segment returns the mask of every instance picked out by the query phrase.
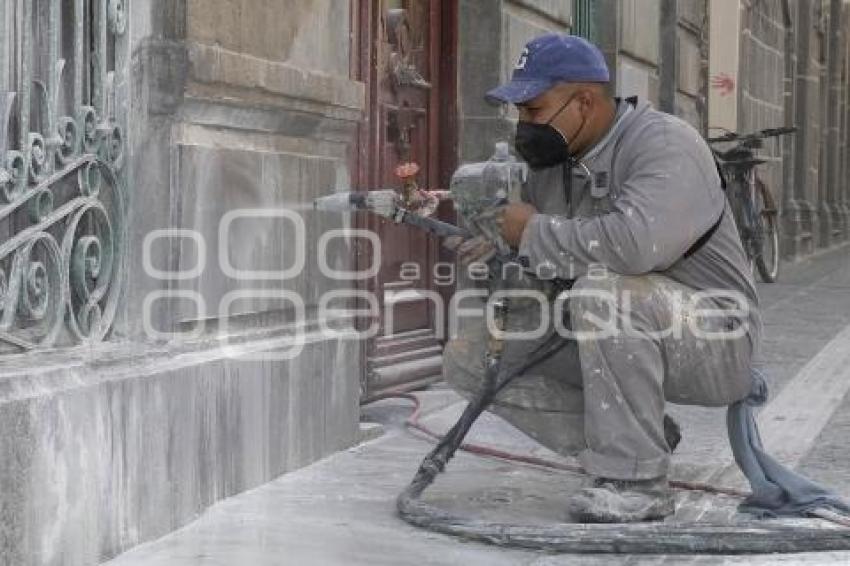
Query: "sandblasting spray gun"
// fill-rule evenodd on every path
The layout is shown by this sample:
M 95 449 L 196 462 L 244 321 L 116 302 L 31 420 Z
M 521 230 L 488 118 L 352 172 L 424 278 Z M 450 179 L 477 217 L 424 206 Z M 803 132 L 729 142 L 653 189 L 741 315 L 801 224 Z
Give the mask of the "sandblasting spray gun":
M 522 185 L 527 180 L 527 165 L 516 160 L 511 154 L 507 142 L 498 142 L 495 146 L 495 152 L 488 161 L 461 165 L 454 173 L 451 180 L 449 194 L 466 227 L 459 227 L 430 217 L 405 207 L 403 197 L 394 190 L 378 190 L 339 193 L 316 199 L 313 206 L 318 210 L 340 212 L 364 210 L 400 223 L 416 226 L 440 237 L 459 236 L 463 238 L 482 237 L 491 242 L 495 249 L 495 256 L 489 263 L 491 275 L 490 291 L 502 286 L 498 275 L 500 265 L 513 260 L 512 251 L 502 237 L 498 222 L 499 208 L 513 199 L 517 199 Z M 507 313 L 507 299 L 503 298 L 493 305 L 495 325 L 503 330 Z M 488 364 L 495 364 L 502 350 L 502 342 L 491 333 L 488 350 Z
M 502 363 L 504 344 L 503 334 L 511 321 L 509 299 L 496 291 L 515 288 L 519 281 L 501 266 L 515 261 L 514 253 L 501 236 L 499 209 L 511 200 L 517 200 L 522 186 L 527 177 L 527 165 L 516 160 L 510 153 L 507 143 L 498 142 L 492 157 L 487 161 L 462 165 L 453 173 L 449 193 L 463 221 L 463 228 L 425 216 L 404 207 L 400 195 L 393 190 L 339 193 L 315 200 L 315 209 L 340 212 L 366 210 L 400 223 L 414 225 L 440 237 L 459 236 L 464 238 L 483 237 L 492 243 L 496 252 L 488 264 L 490 268 L 488 286 L 492 316 L 484 362 L 485 374 L 484 387 L 469 403 L 458 421 L 423 460 L 412 482 L 399 497 L 397 502 L 400 515 L 413 523 L 422 515 L 417 512 L 419 497 L 452 457 L 475 421 L 512 379 L 553 355 L 564 346 L 565 340 L 554 331 L 536 347 L 527 353 L 517 365 Z
M 457 209 L 464 221 L 466 228 L 456 226 L 428 216 L 433 209 L 422 211 L 405 205 L 402 195 L 391 189 L 372 190 L 359 192 L 342 192 L 319 198 L 314 201 L 314 209 L 333 212 L 367 211 L 389 219 L 396 223 L 413 225 L 439 237 L 458 236 L 465 238 L 482 236 L 491 241 L 504 259 L 510 256 L 510 249 L 501 237 L 497 223 L 498 209 L 512 197 L 517 198 L 522 184 L 526 181 L 527 166 L 517 160 L 510 154 L 507 143 L 499 142 L 496 146 L 494 155 L 486 162 L 466 164 L 458 168 L 453 175 L 448 195 L 455 203 Z

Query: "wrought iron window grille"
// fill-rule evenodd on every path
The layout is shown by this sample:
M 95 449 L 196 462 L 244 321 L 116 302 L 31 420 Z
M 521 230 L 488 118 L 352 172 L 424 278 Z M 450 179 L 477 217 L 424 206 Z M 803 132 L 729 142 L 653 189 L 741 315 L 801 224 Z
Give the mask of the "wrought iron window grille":
M 116 46 L 123 41 L 127 23 L 125 0 L 6 0 L 0 12 L 3 37 L 0 41 L 0 353 L 100 341 L 107 337 L 113 325 L 123 284 L 126 240 L 125 200 L 126 180 L 124 165 L 126 149 L 125 118 L 116 103 Z

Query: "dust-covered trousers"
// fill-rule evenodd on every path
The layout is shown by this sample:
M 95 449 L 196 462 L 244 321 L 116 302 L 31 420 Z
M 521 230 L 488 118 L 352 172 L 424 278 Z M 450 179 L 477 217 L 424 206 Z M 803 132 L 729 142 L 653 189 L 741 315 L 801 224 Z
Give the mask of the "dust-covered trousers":
M 522 338 L 523 331 L 546 327 L 545 308 L 550 308 L 549 329 L 556 328 L 556 317 L 568 318 L 559 331 L 568 338 L 566 346 L 553 356 L 514 379 L 498 396 L 490 409 L 545 446 L 563 455 L 576 456 L 591 475 L 617 479 L 649 479 L 667 475 L 671 455 L 662 426 L 666 402 L 721 407 L 746 397 L 751 387 L 750 367 L 753 350 L 744 303 L 731 308 L 728 302 L 699 292 L 662 275 L 623 276 L 612 274 L 602 278 L 582 277 L 575 282 L 567 301 L 569 317 L 563 317 L 563 303 L 554 300 L 541 309 L 540 301 L 512 298 L 502 363 L 511 365 L 527 358 L 541 338 Z M 480 321 L 462 326 L 444 351 L 444 376 L 449 384 L 468 399 L 482 387 L 484 354 L 487 341 L 487 326 Z

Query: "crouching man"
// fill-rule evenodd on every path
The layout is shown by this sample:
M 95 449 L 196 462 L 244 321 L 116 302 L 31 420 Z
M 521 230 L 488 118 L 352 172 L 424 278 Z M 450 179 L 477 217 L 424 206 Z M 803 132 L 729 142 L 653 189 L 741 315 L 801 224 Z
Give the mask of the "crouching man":
M 697 131 L 681 119 L 653 109 L 645 100 L 614 98 L 608 91 L 609 73 L 600 50 L 581 38 L 551 33 L 528 42 L 514 70 L 511 81 L 487 93 L 490 99 L 515 105 L 519 113 L 515 142 L 516 150 L 533 170 L 521 200 L 502 209 L 502 237 L 517 250 L 527 272 L 575 280 L 568 303 L 571 341 L 559 354 L 517 378 L 502 391 L 491 409 L 540 442 L 561 454 L 577 455 L 593 482 L 571 497 L 568 510 L 582 522 L 625 522 L 662 519 L 675 511 L 668 479 L 672 444 L 665 403 L 719 407 L 745 398 L 751 389 L 750 364 L 758 346 L 761 327 L 756 290 L 712 154 Z M 462 332 L 446 347 L 444 371 L 447 382 L 466 396 L 479 389 L 483 375 L 482 358 L 486 342 L 484 326 Z M 534 346 L 532 339 L 509 341 L 505 356 L 519 359 Z M 542 314 L 520 313 L 533 328 Z

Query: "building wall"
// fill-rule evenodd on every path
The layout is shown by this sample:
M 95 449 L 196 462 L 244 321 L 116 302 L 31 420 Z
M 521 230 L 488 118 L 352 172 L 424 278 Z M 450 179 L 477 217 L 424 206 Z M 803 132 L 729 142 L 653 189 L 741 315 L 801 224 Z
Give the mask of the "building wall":
M 848 41 L 847 4 L 841 0 L 810 2 L 787 0 L 780 2 L 753 1 L 741 1 L 741 49 L 739 130 L 750 131 L 782 124 L 796 126 L 799 132 L 780 141 L 769 141 L 759 155 L 770 162 L 759 170 L 781 204 L 783 256 L 795 260 L 820 249 L 848 241 L 847 181 L 846 62 Z
M 708 63 L 708 3 L 704 0 L 677 0 L 677 31 L 676 36 L 677 46 L 677 77 L 676 114 L 686 119 L 700 131 L 707 131 Z
M 781 2 L 763 2 L 753 3 L 741 2 L 740 7 L 741 12 L 740 59 L 738 86 L 738 132 L 753 132 L 761 129 L 784 126 L 793 123 L 793 118 L 785 100 L 789 90 L 790 77 L 786 77 L 786 44 L 788 31 L 784 16 Z M 786 144 L 793 144 L 794 138 L 768 139 L 758 155 L 767 162 L 759 168 L 760 177 L 767 184 L 778 203 L 784 202 L 786 193 L 790 188 L 790 181 L 786 182 L 787 169 L 783 165 Z
M 482 140 L 512 139 L 516 113 L 512 107 L 492 105 L 484 101 L 483 93 L 509 78 L 514 64 L 525 43 L 537 35 L 553 31 L 568 33 L 574 28 L 573 2 L 551 2 L 524 0 L 492 0 L 487 2 L 463 1 L 459 3 L 459 28 L 476 32 L 460 33 L 459 58 L 460 137 L 459 152 L 461 161 L 486 159 L 492 151 L 492 144 L 482 144 Z M 594 40 L 606 56 L 611 71 L 613 88 L 618 96 L 641 96 L 657 105 L 659 100 L 660 30 L 661 0 L 594 0 Z M 681 59 L 683 68 L 693 64 L 697 70 L 682 73 L 678 85 L 677 103 L 686 117 L 696 123 L 700 123 L 699 90 L 703 86 L 698 76 L 700 67 L 699 50 L 693 38 L 684 38 L 687 21 L 682 19 L 682 43 L 685 54 Z M 692 7 L 684 16 L 699 19 L 701 12 Z M 694 3 L 680 0 L 689 6 Z
M 460 161 L 485 160 L 493 148 L 481 140 L 512 139 L 515 111 L 510 107 L 491 106 L 482 99 L 486 91 L 509 77 L 516 58 L 526 42 L 537 35 L 551 31 L 570 32 L 573 27 L 572 2 L 548 2 L 524 0 L 494 0 L 486 2 L 460 1 L 460 30 L 476 30 L 460 34 L 459 62 L 460 132 Z M 659 105 L 659 79 L 662 68 L 661 51 L 663 34 L 661 28 L 662 0 L 594 0 L 594 40 L 606 56 L 612 76 L 612 85 L 618 96 L 638 96 Z M 670 110 L 690 121 L 699 129 L 704 129 L 707 118 L 706 93 L 707 34 L 705 0 L 676 0 L 675 38 L 672 45 L 675 57 L 670 60 L 676 101 Z
M 360 348 L 352 333 L 353 320 L 343 313 L 322 315 L 317 306 L 323 291 L 348 288 L 319 272 L 317 242 L 321 233 L 346 226 L 340 216 L 312 212 L 311 199 L 349 185 L 349 156 L 356 128 L 363 115 L 364 85 L 349 79 L 350 4 L 333 0 L 264 1 L 246 0 L 136 0 L 128 3 L 127 28 L 117 45 L 115 103 L 126 113 L 127 132 L 122 178 L 126 180 L 126 246 L 120 259 L 125 282 L 116 318 L 106 342 L 0 358 L 0 455 L 0 546 L 4 564 L 93 564 L 187 523 L 213 503 L 355 443 L 358 436 Z M 351 242 L 339 238 L 324 255 L 332 268 L 351 265 Z M 284 214 L 284 218 L 236 218 L 222 237 L 220 229 L 227 214 L 244 208 Z M 273 277 L 230 270 L 285 271 L 303 257 L 303 269 Z M 7 66 L 0 64 L 0 89 L 8 88 Z M 158 230 L 186 232 L 147 239 Z M 292 297 L 303 297 L 303 313 L 299 313 Z
M 841 167 L 838 172 L 838 181 L 844 185 L 839 189 L 841 205 L 845 220 L 844 225 L 845 238 L 850 239 L 850 8 L 845 7 L 843 28 L 844 32 L 844 38 L 842 42 L 844 47 L 844 63 L 842 67 L 842 103 L 843 113 L 841 144 L 840 157 Z
M 619 21 L 615 24 L 619 30 L 619 37 L 612 49 L 618 53 L 616 64 L 616 93 L 621 96 L 638 96 L 648 100 L 657 106 L 659 99 L 659 77 L 658 70 L 660 59 L 660 0 L 623 0 L 613 12 L 609 12 L 607 18 L 608 22 L 600 22 L 600 25 L 611 25 L 612 13 Z
M 458 145 L 459 163 L 486 160 L 493 152 L 493 144 L 500 140 L 512 141 L 516 114 L 512 107 L 489 104 L 484 99 L 484 93 L 509 78 L 514 65 L 525 44 L 535 36 L 554 31 L 569 31 L 571 19 L 571 3 L 554 0 L 459 0 L 458 5 L 458 26 L 460 30 L 458 50 Z
M 620 39 L 617 46 L 619 53 L 617 61 L 617 93 L 623 96 L 635 95 L 649 100 L 658 108 L 681 117 L 703 132 L 707 123 L 707 70 L 706 66 L 708 42 L 706 20 L 706 0 L 620 0 L 608 14 L 608 20 L 619 10 Z M 599 26 L 613 25 L 600 19 Z
M 844 0 L 831 0 L 828 5 L 824 32 L 827 56 L 825 89 L 827 93 L 825 97 L 824 124 L 824 152 L 821 163 L 826 206 L 821 207 L 822 217 L 819 244 L 823 247 L 829 247 L 848 240 L 850 236 L 850 217 L 846 202 L 848 187 L 847 177 L 841 177 L 842 167 L 848 156 L 842 142 L 846 135 L 842 121 L 843 114 L 842 109 L 846 91 L 846 81 L 843 75 L 845 52 L 849 34 L 845 15 L 850 7 Z
M 845 102 L 847 98 L 846 57 L 848 43 L 847 2 L 840 0 L 801 1 L 797 0 L 735 0 L 687 1 L 675 1 L 678 12 L 679 33 L 676 113 L 695 123 L 698 114 L 709 126 L 718 125 L 741 132 L 752 132 L 763 128 L 794 125 L 800 131 L 795 135 L 766 141 L 758 156 L 768 161 L 758 169 L 779 206 L 782 219 L 782 255 L 791 260 L 802 257 L 820 248 L 838 244 L 848 240 L 847 181 L 847 132 Z M 714 54 L 708 60 L 709 72 L 696 74 L 699 61 L 705 70 L 705 55 L 709 50 Z M 732 96 L 724 92 L 724 81 L 731 77 Z M 713 113 L 710 121 L 701 104 L 706 98 L 710 101 L 708 113 Z M 662 0 L 662 12 L 674 4 L 673 0 Z M 706 26 L 711 30 L 711 42 L 705 46 Z M 728 46 L 737 46 L 737 53 L 729 54 L 723 50 Z M 699 43 L 685 46 L 698 38 Z M 730 7 L 739 13 L 729 14 Z

